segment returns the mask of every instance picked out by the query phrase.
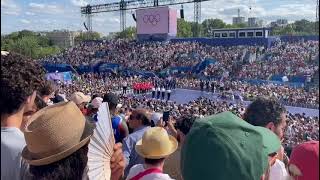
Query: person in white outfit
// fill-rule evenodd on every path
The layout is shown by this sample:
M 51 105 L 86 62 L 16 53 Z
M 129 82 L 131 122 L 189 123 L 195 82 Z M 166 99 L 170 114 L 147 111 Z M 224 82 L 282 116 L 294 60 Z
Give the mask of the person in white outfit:
M 161 90 L 159 86 L 157 89 L 157 99 L 160 99 L 160 96 Z
M 156 98 L 155 97 L 156 90 L 154 86 L 152 89 L 152 98 Z
M 144 134 L 142 138 L 136 143 L 135 148 L 136 152 L 142 157 L 144 158 L 144 164 L 138 164 L 133 166 L 130 170 L 126 180 L 173 180 L 169 175 L 162 172 L 165 160 L 169 155 L 175 152 L 178 146 L 178 142 L 174 137 L 169 135 L 165 129 L 161 127 L 154 127 L 148 129 Z

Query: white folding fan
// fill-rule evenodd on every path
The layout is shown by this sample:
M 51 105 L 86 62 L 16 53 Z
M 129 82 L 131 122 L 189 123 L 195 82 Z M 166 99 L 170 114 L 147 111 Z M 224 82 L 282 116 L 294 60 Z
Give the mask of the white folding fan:
M 113 153 L 113 148 L 115 143 L 113 131 L 112 126 L 111 118 L 108 105 L 107 103 L 102 103 L 98 110 L 96 127 L 92 136 L 89 144 L 88 155 L 88 176 L 90 180 L 110 180 L 111 175 L 110 160 Z

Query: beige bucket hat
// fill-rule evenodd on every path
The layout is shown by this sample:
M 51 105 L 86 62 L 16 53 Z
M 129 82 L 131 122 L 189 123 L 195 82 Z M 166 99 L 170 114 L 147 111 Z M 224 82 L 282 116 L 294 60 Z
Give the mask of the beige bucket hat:
M 30 119 L 31 123 L 26 128 L 24 132 L 26 143 L 26 147 L 23 149 L 22 156 L 30 165 L 40 166 L 50 164 L 58 161 L 70 155 L 88 143 L 92 134 L 94 129 L 94 125 L 88 122 L 74 102 L 70 101 L 71 102 L 64 102 L 46 107 L 35 113 Z
M 149 128 L 144 134 L 141 140 L 140 140 L 136 143 L 135 148 L 136 151 L 141 157 L 151 159 L 160 159 L 168 156 L 174 152 L 175 152 L 178 146 L 178 143 L 176 139 L 172 136 L 168 135 L 167 131 L 163 128 L 159 127 L 152 127 L 154 128 Z
M 70 100 L 72 101 L 78 105 L 83 103 L 87 103 L 90 102 L 91 98 L 92 97 L 88 96 L 81 92 L 76 92 L 72 94 Z

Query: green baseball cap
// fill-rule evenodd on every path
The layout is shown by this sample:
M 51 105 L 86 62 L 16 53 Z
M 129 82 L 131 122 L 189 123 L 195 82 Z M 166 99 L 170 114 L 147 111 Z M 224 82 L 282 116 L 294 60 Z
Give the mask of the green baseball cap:
M 253 126 L 230 112 L 225 112 L 206 117 L 195 121 L 184 142 L 181 153 L 181 169 L 184 180 L 230 180 L 255 180 L 259 179 L 265 171 L 268 165 L 268 155 L 272 153 L 277 152 L 280 148 L 280 140 L 273 132 L 268 129 L 263 127 Z

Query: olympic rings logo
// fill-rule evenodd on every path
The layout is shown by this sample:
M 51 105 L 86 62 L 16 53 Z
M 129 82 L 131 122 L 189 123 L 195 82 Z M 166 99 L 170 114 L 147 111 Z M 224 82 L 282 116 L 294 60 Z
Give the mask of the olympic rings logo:
M 160 23 L 160 15 L 158 14 L 151 14 L 149 15 L 144 15 L 143 20 L 143 21 L 145 24 L 149 24 L 154 25 L 154 26 L 158 24 L 159 21 Z

